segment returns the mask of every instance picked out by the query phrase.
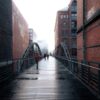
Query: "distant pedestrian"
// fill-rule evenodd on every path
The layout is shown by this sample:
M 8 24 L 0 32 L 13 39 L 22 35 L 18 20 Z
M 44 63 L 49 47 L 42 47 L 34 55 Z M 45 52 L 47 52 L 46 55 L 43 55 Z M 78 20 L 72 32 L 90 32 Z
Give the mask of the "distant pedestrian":
M 37 71 L 39 69 L 38 66 L 39 58 L 40 60 L 39 54 L 36 53 L 35 56 L 36 67 Z
M 44 58 L 46 61 L 46 54 L 44 54 Z
M 49 54 L 47 54 L 47 59 L 49 59 Z

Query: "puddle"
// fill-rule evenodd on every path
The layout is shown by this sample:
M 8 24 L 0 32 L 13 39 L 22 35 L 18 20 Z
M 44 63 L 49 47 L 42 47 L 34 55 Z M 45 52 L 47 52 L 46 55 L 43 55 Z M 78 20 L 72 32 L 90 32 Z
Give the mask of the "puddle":
M 33 78 L 21 77 L 17 78 L 19 80 L 37 80 L 38 78 L 37 77 Z

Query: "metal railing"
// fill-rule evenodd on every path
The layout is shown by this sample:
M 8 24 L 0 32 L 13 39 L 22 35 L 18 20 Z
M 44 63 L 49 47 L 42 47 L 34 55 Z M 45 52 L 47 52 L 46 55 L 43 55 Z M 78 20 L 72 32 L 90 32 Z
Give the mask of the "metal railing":
M 21 72 L 25 69 L 32 65 L 33 63 L 34 65 L 34 58 L 25 58 L 21 59 L 15 59 L 3 62 L 0 62 L 0 83 L 4 82 L 6 80 L 12 78 L 10 77 L 14 77 L 12 76 L 18 74 Z M 23 60 L 23 62 L 22 67 L 20 63 L 22 63 Z
M 8 84 L 13 80 L 14 80 L 15 77 L 16 79 L 16 75 L 17 76 L 26 69 L 27 69 L 33 65 L 34 63 L 35 65 L 35 61 L 34 58 L 25 58 L 21 59 L 15 59 L 3 62 L 0 62 L 0 91 L 1 89 L 0 93 L 1 95 L 3 90 L 4 91 L 8 85 L 6 84 Z M 22 62 L 23 61 L 22 67 L 20 63 Z
M 16 59 L 6 60 L 2 62 L 0 62 L 0 89 L 4 88 L 8 83 L 9 82 L 15 78 L 17 74 L 18 76 L 21 72 L 30 67 L 35 63 L 36 63 L 35 57 L 34 53 L 35 55 L 34 45 L 36 45 L 38 47 L 39 55 L 41 55 L 41 51 L 37 43 L 31 43 L 27 48 L 21 57 Z
M 54 56 L 57 58 L 62 62 L 63 62 L 68 70 L 79 80 L 90 90 L 93 94 L 100 98 L 100 62 L 91 62 L 83 63 L 79 62 L 75 59 L 66 59 L 65 57 L 59 56 Z
M 0 62 L 0 89 L 5 89 L 8 83 L 12 81 L 15 77 L 21 73 L 26 69 L 27 69 L 36 63 L 35 56 L 32 57 L 20 58 L 9 60 L 5 60 L 4 62 Z M 42 57 L 40 54 L 40 59 L 38 60 L 42 59 Z

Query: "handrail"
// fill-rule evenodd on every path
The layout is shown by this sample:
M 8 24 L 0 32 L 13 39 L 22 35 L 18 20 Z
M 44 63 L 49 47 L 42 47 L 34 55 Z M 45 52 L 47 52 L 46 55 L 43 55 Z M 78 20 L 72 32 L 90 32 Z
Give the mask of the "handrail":
M 99 98 L 100 98 L 100 62 L 91 62 L 91 61 L 87 63 L 89 64 L 78 62 L 76 58 L 76 61 L 72 59 L 68 59 L 61 56 L 54 56 L 59 59 L 63 62 L 63 60 L 66 65 L 67 63 L 67 70 L 76 78 L 86 87 L 90 90 L 92 94 L 93 94 Z M 91 66 L 91 64 L 97 64 L 95 65 L 99 67 L 97 67 Z
M 25 51 L 21 58 L 23 59 L 24 58 L 28 55 L 31 48 L 33 49 L 33 54 L 34 52 L 34 46 L 35 44 L 38 48 L 40 55 L 41 53 L 41 51 L 38 44 L 35 42 L 33 42 L 30 44 L 29 45 Z M 20 63 L 20 67 L 23 63 L 23 61 L 18 60 L 17 63 L 21 62 Z
M 12 64 L 12 63 L 17 61 L 20 60 L 24 60 L 33 59 L 31 58 L 15 58 L 17 59 L 7 60 L 9 61 L 0 62 L 0 67 L 4 67 L 3 66 Z
M 6 61 L 0 62 L 0 68 L 4 66 L 12 64 L 12 63 L 17 61 L 20 60 L 26 60 L 33 59 L 35 57 L 31 57 L 29 58 L 18 58 Z M 41 55 L 40 57 L 42 57 Z
M 27 59 L 26 57 L 27 54 L 25 53 L 28 53 L 30 48 L 34 45 L 36 45 L 38 48 L 41 55 L 41 51 L 37 43 L 31 43 L 27 48 L 24 53 L 22 57 L 20 58 L 19 58 L 8 60 L 1 62 L 0 63 L 0 67 L 7 65 L 12 64 L 12 63 L 17 61 L 18 62 L 21 60 L 33 59 L 28 57 Z M 34 49 L 34 48 L 33 47 L 33 49 Z M 34 51 L 33 50 L 33 52 L 34 52 Z
M 63 56 L 54 56 L 61 59 L 66 60 L 70 62 L 76 63 L 90 68 L 95 69 L 99 71 L 100 71 L 100 68 L 97 68 L 93 66 L 87 65 L 88 64 L 81 63 L 77 61 L 72 60 L 64 58 Z

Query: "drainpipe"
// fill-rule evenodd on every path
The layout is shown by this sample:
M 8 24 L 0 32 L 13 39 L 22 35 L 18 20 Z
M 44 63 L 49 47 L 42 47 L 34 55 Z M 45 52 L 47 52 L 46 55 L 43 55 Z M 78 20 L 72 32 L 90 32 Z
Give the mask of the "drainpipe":
M 86 16 L 86 0 L 83 0 L 83 60 L 85 63 L 86 59 L 86 32 L 85 28 Z

